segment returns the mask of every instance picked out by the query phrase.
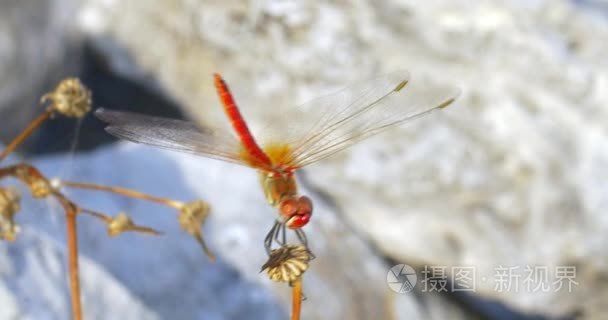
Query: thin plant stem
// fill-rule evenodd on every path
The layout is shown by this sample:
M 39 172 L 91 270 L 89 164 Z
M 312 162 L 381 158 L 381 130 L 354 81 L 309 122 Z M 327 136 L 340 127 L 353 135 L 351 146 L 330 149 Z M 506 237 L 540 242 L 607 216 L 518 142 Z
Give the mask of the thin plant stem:
M 180 210 L 183 206 L 183 203 L 178 201 L 173 200 L 154 196 L 141 192 L 127 188 L 108 186 L 90 183 L 86 183 L 69 181 L 61 180 L 59 185 L 66 187 L 83 189 L 92 190 L 103 191 L 118 194 L 124 196 L 148 201 L 164 205 L 173 208 Z
M 68 265 L 69 281 L 72 315 L 73 320 L 82 320 L 82 307 L 80 297 L 80 287 L 78 261 L 78 252 L 77 231 L 76 218 L 79 209 L 75 204 L 62 194 L 56 191 L 52 191 L 47 196 L 51 196 L 57 199 L 63 207 L 66 214 L 67 244 L 68 250 Z M 14 176 L 29 186 L 28 178 L 18 174 L 19 170 L 27 170 L 29 177 L 36 177 L 44 180 L 48 185 L 48 180 L 34 167 L 24 163 L 4 168 L 0 168 L 0 179 L 9 176 Z
M 7 156 L 11 153 L 26 139 L 43 123 L 51 117 L 54 111 L 50 108 L 47 108 L 45 111 L 29 123 L 29 125 L 0 153 L 0 161 L 4 160 Z
M 78 209 L 80 214 L 87 214 L 97 219 L 98 219 L 107 224 L 110 225 L 113 219 L 112 217 L 97 211 L 92 210 L 80 207 Z M 137 225 L 133 224 L 129 225 L 125 229 L 121 229 L 121 233 L 125 231 L 137 232 L 150 235 L 161 235 L 162 233 L 154 229 L 142 226 Z M 110 235 L 116 235 L 115 233 Z
M 74 320 L 82 320 L 82 311 L 80 285 L 79 277 L 77 227 L 76 219 L 78 212 L 78 208 L 70 201 L 61 194 L 55 193 L 55 197 L 60 201 L 64 208 L 66 213 L 67 240 L 68 254 L 68 263 L 69 281 L 71 301 L 72 315 Z
M 291 320 L 299 320 L 300 318 L 301 307 L 302 297 L 302 283 L 301 278 L 298 277 L 291 285 L 292 285 L 292 313 Z
M 80 288 L 79 277 L 78 254 L 77 232 L 76 219 L 76 213 L 71 212 L 66 215 L 68 248 L 69 254 L 69 266 L 70 288 L 72 304 L 72 312 L 75 320 L 82 320 L 82 309 L 80 297 L 81 297 Z
M 111 222 L 112 218 L 109 216 L 100 212 L 84 208 L 80 208 L 80 213 L 87 214 L 106 223 L 107 223 Z

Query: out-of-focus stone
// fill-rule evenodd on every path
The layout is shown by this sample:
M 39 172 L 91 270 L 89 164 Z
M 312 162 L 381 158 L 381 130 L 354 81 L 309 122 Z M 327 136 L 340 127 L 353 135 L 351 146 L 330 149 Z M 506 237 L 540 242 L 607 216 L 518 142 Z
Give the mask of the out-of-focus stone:
M 35 115 L 39 114 L 43 109 L 39 102 L 40 97 L 65 76 L 78 72 L 80 53 L 80 40 L 74 19 L 76 7 L 74 0 L 51 0 L 47 1 L 25 0 L 23 1 L 1 1 L 0 6 L 0 120 L 0 140 L 5 142 L 15 137 Z
M 23 227 L 24 231 L 18 241 L 8 244 L 0 243 L 0 295 L 2 306 L 0 313 L 0 319 L 71 319 L 70 299 L 67 281 L 67 258 L 65 247 L 31 225 Z M 84 319 L 136 319 L 151 320 L 162 319 L 155 312 L 150 310 L 124 286 L 97 264 L 83 256 L 80 260 L 80 271 Z

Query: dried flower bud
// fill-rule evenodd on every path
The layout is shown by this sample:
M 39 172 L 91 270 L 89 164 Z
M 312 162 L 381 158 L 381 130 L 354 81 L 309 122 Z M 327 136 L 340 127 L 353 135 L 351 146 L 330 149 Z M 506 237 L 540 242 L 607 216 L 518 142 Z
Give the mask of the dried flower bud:
M 17 189 L 13 188 L 0 188 L 0 237 L 8 241 L 14 241 L 19 230 L 19 229 L 14 220 L 14 216 L 20 209 L 20 195 Z
M 36 198 L 42 198 L 46 197 L 51 193 L 52 189 L 45 179 L 32 179 L 31 183 L 29 183 L 29 186 L 33 197 Z
M 271 280 L 278 282 L 292 282 L 299 278 L 307 269 L 311 258 L 311 254 L 305 246 L 299 245 L 286 245 L 276 249 L 272 250 L 268 260 L 262 267 L 262 271 L 266 270 L 267 273 Z
M 68 117 L 80 118 L 90 111 L 92 103 L 90 91 L 76 78 L 66 78 L 59 83 L 59 84 L 53 91 L 46 94 L 42 97 L 42 102 L 48 100 L 52 101 L 52 109 Z
M 52 193 L 53 189 L 49 183 L 40 173 L 37 169 L 33 167 L 28 165 L 24 165 L 19 167 L 16 172 L 16 176 L 25 183 L 26 183 L 30 190 L 34 198 L 44 198 Z
M 132 231 L 155 235 L 159 235 L 160 232 L 150 228 L 138 226 L 134 223 L 130 217 L 125 213 L 120 213 L 107 222 L 107 231 L 109 236 L 116 236 L 128 231 Z
M 208 204 L 201 200 L 197 200 L 184 204 L 180 211 L 178 219 L 181 227 L 184 231 L 195 238 L 211 261 L 216 260 L 208 248 L 203 238 L 201 228 L 209 213 L 209 208 Z
M 206 219 L 208 215 L 209 211 L 209 206 L 204 202 L 200 200 L 196 200 L 189 203 L 184 204 L 180 210 L 179 221 L 180 225 L 184 231 L 191 235 L 200 232 L 200 228 Z
M 130 217 L 125 213 L 120 213 L 114 217 L 109 221 L 107 225 L 107 229 L 108 235 L 112 236 L 116 236 L 126 231 L 134 225 Z

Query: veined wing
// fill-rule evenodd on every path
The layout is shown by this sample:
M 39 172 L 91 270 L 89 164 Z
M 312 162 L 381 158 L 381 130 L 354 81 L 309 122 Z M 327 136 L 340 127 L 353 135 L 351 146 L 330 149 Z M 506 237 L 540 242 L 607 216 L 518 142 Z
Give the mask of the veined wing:
M 335 93 L 313 100 L 300 106 L 288 115 L 281 118 L 293 120 L 285 124 L 284 133 L 268 141 L 264 141 L 263 145 L 281 144 L 281 141 L 289 144 L 291 150 L 278 162 L 292 168 L 299 168 L 327 157 L 356 143 L 395 125 L 401 124 L 447 106 L 453 102 L 460 93 L 459 89 L 447 86 L 440 86 L 422 82 L 409 81 L 408 72 L 395 72 L 352 85 Z M 311 119 L 311 115 L 315 117 L 311 122 L 298 119 Z
M 146 144 L 172 150 L 175 150 L 249 166 L 241 157 L 240 143 L 229 133 L 219 129 L 202 128 L 191 122 L 151 116 L 128 112 L 114 111 L 100 108 L 94 114 L 101 120 L 109 124 L 106 128 L 107 132 L 117 137 L 134 142 Z

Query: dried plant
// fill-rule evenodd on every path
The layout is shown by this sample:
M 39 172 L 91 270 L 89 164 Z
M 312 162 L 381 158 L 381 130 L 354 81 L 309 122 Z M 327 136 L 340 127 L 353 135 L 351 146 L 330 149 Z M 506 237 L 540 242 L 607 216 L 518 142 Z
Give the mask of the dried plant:
M 19 228 L 14 221 L 14 217 L 20 209 L 20 196 L 19 191 L 15 188 L 0 188 L 0 237 L 5 240 L 10 241 L 14 241 L 19 230 Z
M 301 245 L 284 245 L 272 251 L 267 262 L 262 266 L 262 270 L 266 271 L 271 280 L 278 282 L 283 282 L 292 283 L 302 276 L 304 272 L 308 269 L 308 265 L 311 258 L 310 254 L 307 248 Z
M 182 229 L 194 238 L 201 246 L 208 258 L 214 261 L 214 257 L 204 242 L 201 227 L 209 213 L 209 206 L 204 202 L 200 200 L 184 203 L 174 200 L 157 197 L 125 188 L 86 183 L 48 179 L 37 168 L 25 162 L 0 168 L 0 179 L 11 177 L 15 178 L 27 186 L 33 198 L 54 198 L 61 204 L 65 212 L 67 229 L 68 265 L 72 314 L 72 319 L 82 320 L 82 309 L 80 295 L 78 260 L 78 237 L 76 223 L 76 218 L 81 214 L 88 214 L 106 225 L 107 231 L 110 236 L 116 236 L 124 232 L 136 232 L 151 235 L 160 235 L 159 231 L 148 227 L 137 225 L 125 212 L 113 216 L 81 207 L 61 192 L 62 188 L 76 188 L 115 193 L 119 195 L 158 203 L 174 209 L 178 212 L 178 221 Z M 91 109 L 92 101 L 90 92 L 77 78 L 69 78 L 64 80 L 52 91 L 44 95 L 40 101 L 48 104 L 44 112 L 32 121 L 0 154 L 0 162 L 10 154 L 42 124 L 57 114 L 74 118 L 83 118 Z M 14 218 L 20 209 L 21 198 L 18 190 L 12 187 L 5 188 L 0 189 L 0 238 L 9 241 L 15 241 L 19 231 L 19 227 Z
M 302 283 L 301 279 L 304 273 L 308 268 L 310 260 L 314 257 L 306 246 L 300 244 L 298 245 L 285 244 L 271 251 L 268 261 L 262 267 L 262 271 L 266 271 L 270 279 L 276 282 L 287 282 L 292 288 L 292 320 L 296 320 L 300 318 L 300 313 L 302 297 Z

